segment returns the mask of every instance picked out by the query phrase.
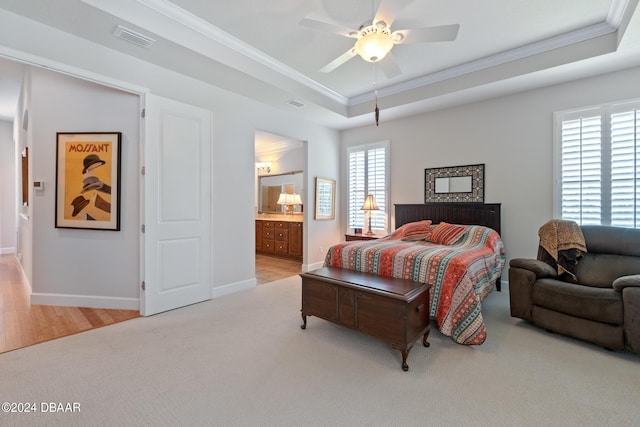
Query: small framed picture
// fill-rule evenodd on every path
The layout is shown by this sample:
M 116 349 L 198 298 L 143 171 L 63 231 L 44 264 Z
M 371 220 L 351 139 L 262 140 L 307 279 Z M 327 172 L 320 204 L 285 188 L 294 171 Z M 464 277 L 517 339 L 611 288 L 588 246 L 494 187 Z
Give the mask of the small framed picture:
M 334 180 L 316 177 L 315 200 L 315 214 L 314 218 L 317 220 L 335 219 L 335 201 L 336 181 Z
M 119 231 L 120 227 L 120 186 L 121 136 L 121 132 L 67 133 L 59 132 L 57 136 L 55 227 Z

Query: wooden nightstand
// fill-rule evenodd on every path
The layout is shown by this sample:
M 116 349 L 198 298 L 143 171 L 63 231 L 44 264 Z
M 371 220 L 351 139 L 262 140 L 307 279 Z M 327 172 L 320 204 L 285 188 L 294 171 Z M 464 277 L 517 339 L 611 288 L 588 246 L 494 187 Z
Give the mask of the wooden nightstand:
M 375 240 L 381 237 L 382 236 L 373 235 L 359 234 L 347 233 L 349 234 L 345 234 L 345 239 L 346 241 L 365 240 Z

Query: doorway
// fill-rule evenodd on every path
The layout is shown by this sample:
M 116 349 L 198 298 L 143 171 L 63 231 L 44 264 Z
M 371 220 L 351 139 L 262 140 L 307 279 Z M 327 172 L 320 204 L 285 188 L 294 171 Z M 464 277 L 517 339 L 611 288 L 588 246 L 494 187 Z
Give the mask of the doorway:
M 4 77 L 11 74 L 12 89 L 5 85 L 0 92 L 0 99 L 16 106 L 11 115 L 9 137 L 10 151 L 1 161 L 0 199 L 0 265 L 0 353 L 123 321 L 139 316 L 139 275 L 138 264 L 139 252 L 136 246 L 139 236 L 137 175 L 138 171 L 140 94 L 83 79 L 74 74 L 57 72 L 55 67 L 44 68 L 26 61 L 15 66 L 15 61 L 2 57 L 0 61 L 0 72 Z M 119 173 L 130 177 L 118 193 L 124 206 L 113 212 L 121 218 L 122 230 L 116 233 L 87 228 L 82 230 L 61 230 L 49 225 L 51 209 L 56 202 L 56 133 L 62 129 L 95 128 L 96 116 L 101 118 L 100 129 L 116 130 L 125 136 L 122 146 L 122 164 Z M 28 78 L 30 91 L 28 97 L 23 94 L 22 84 Z M 4 175 L 11 172 L 12 181 L 5 180 Z M 57 102 L 51 103 L 56 94 L 62 94 Z M 96 306 L 112 307 L 108 309 L 86 308 Z M 33 135 L 47 135 L 37 139 Z
M 295 275 L 302 271 L 303 253 L 304 203 L 307 198 L 304 169 L 306 154 L 305 142 L 263 131 L 255 131 L 256 188 L 255 195 L 255 241 L 256 245 L 255 260 L 256 281 L 259 285 Z

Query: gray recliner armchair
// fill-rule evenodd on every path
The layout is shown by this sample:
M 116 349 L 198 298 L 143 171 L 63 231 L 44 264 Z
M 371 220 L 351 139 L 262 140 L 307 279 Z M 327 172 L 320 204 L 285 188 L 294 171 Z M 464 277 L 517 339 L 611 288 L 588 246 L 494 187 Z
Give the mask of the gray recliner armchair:
M 612 350 L 626 349 L 640 354 L 640 229 L 633 229 L 603 226 L 580 226 L 588 250 L 576 265 L 576 283 L 565 282 L 552 266 L 538 259 L 515 258 L 510 261 L 509 276 L 509 287 L 511 316 L 523 319 L 548 330 L 590 342 Z

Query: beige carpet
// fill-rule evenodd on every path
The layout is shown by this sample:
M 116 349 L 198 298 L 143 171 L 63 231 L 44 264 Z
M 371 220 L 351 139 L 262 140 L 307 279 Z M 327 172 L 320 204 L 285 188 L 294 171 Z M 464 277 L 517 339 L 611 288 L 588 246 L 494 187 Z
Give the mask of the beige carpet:
M 400 370 L 400 353 L 381 342 L 311 316 L 306 330 L 300 329 L 300 279 L 295 277 L 148 318 L 141 318 L 0 355 L 0 402 L 35 402 L 38 413 L 0 413 L 0 425 L 7 426 L 467 426 L 640 426 L 640 357 L 634 354 L 609 352 L 601 348 L 551 334 L 509 317 L 507 292 L 492 293 L 483 306 L 489 336 L 482 346 L 471 348 L 458 345 L 432 330 L 429 349 L 417 344 L 408 356 L 409 372 Z M 80 413 L 41 413 L 42 402 L 78 403 Z

